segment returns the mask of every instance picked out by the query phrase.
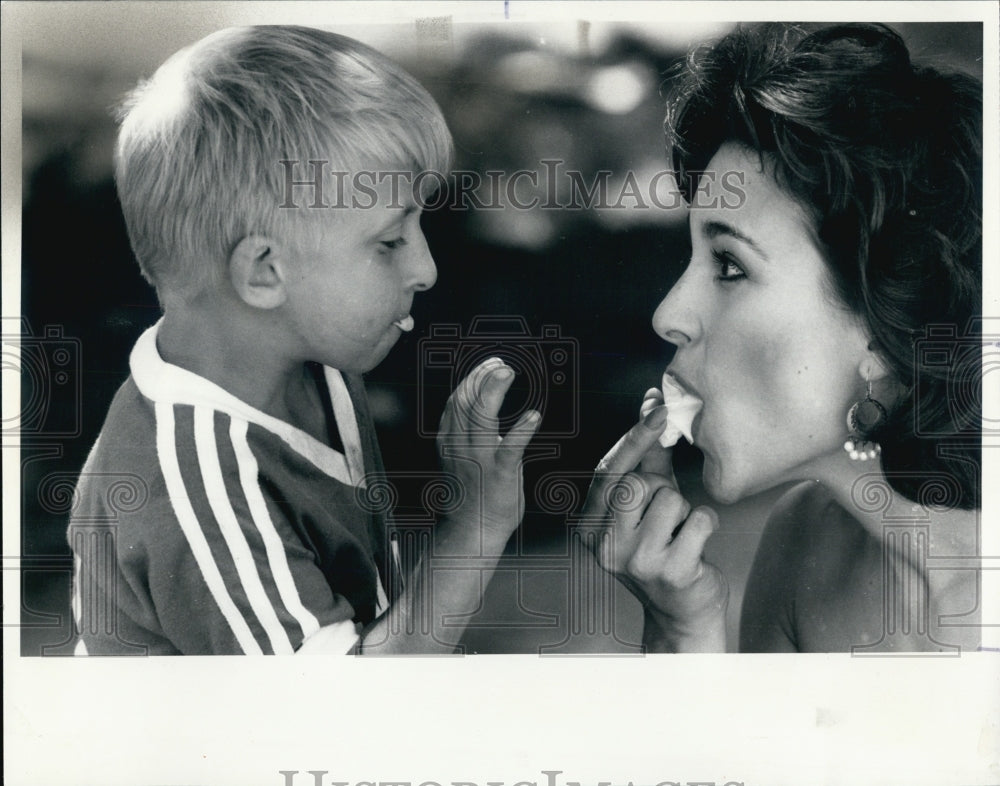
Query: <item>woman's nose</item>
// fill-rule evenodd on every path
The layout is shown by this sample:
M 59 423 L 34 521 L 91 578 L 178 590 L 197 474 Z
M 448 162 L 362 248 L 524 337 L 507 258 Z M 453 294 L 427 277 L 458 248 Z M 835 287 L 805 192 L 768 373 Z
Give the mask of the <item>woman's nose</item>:
M 700 319 L 692 299 L 692 272 L 689 265 L 688 269 L 674 285 L 660 303 L 653 315 L 652 324 L 654 331 L 665 341 L 680 346 L 692 343 L 697 340 L 701 332 Z

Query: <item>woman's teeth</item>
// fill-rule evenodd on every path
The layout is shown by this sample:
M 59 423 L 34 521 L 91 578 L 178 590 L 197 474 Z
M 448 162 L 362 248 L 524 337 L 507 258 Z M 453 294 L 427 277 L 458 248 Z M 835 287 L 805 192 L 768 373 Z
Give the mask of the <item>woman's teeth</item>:
M 407 315 L 407 316 L 392 323 L 403 332 L 410 332 L 414 326 L 414 321 L 412 315 Z

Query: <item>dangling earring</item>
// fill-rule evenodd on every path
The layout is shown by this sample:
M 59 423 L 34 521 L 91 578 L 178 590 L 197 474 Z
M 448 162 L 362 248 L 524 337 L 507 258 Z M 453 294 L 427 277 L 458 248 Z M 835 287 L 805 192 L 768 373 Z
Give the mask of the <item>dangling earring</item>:
M 881 452 L 881 447 L 879 443 L 870 440 L 870 436 L 885 424 L 887 420 L 887 413 L 882 404 L 872 397 L 872 386 L 869 378 L 867 382 L 867 393 L 865 399 L 857 402 L 849 409 L 847 416 L 847 423 L 851 433 L 849 438 L 844 444 L 844 448 L 851 459 L 865 461 L 869 459 L 875 459 Z

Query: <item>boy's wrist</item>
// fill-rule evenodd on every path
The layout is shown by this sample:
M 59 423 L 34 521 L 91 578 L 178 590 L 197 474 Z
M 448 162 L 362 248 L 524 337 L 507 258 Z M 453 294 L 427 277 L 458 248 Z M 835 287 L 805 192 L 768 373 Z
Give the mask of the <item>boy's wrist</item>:
M 434 553 L 441 556 L 501 556 L 513 532 L 505 529 L 492 526 L 480 519 L 470 520 L 460 517 L 449 516 L 441 519 L 435 528 Z

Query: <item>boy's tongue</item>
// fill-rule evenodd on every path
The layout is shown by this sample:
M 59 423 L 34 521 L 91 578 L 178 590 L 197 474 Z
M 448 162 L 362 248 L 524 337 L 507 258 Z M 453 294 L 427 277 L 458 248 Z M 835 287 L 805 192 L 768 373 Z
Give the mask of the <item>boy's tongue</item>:
M 659 440 L 662 447 L 672 447 L 683 435 L 689 443 L 694 443 L 691 430 L 694 419 L 703 406 L 702 400 L 686 391 L 670 374 L 665 372 L 663 376 L 662 387 L 664 402 L 667 408 L 667 419 L 665 429 Z
M 403 332 L 410 332 L 414 326 L 414 318 L 410 315 L 407 316 L 392 323 Z

